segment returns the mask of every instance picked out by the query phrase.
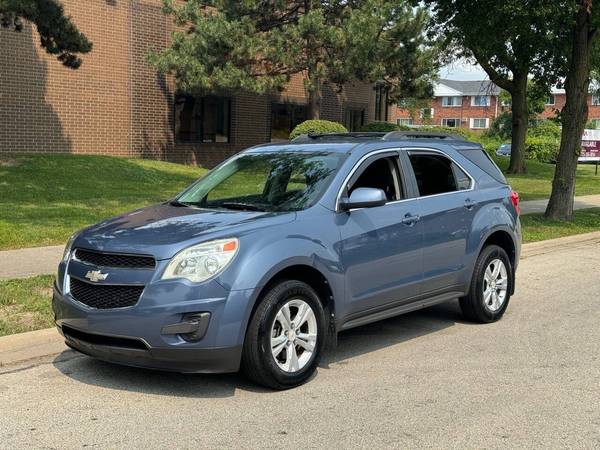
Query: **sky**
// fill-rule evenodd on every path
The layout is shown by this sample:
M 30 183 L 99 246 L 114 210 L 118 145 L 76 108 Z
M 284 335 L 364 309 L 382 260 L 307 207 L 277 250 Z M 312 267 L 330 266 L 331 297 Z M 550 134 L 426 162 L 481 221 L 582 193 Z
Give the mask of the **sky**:
M 464 60 L 459 60 L 443 67 L 440 71 L 440 78 L 455 80 L 481 80 L 488 79 L 488 76 L 478 64 L 473 64 Z

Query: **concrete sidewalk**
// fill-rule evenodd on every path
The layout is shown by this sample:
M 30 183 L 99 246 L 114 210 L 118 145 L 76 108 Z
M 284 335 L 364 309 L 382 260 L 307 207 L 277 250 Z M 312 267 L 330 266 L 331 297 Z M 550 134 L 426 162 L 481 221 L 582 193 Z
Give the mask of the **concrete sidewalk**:
M 22 278 L 45 274 L 51 274 L 55 272 L 63 252 L 65 246 L 59 245 L 60 246 L 38 247 L 4 251 L 0 251 L 0 279 Z M 542 200 L 524 201 L 520 203 L 522 214 L 540 213 L 544 213 L 548 200 L 543 198 Z M 574 207 L 576 209 L 582 209 L 600 207 L 600 195 L 576 196 Z
M 64 244 L 57 246 L 52 246 L 0 251 L 0 279 L 22 278 L 39 275 L 55 273 L 64 250 Z
M 522 214 L 544 213 L 549 200 L 547 199 L 524 201 L 520 203 L 521 210 Z M 574 209 L 579 210 L 577 209 L 600 208 L 600 195 L 589 195 L 587 196 L 581 196 L 575 197 Z

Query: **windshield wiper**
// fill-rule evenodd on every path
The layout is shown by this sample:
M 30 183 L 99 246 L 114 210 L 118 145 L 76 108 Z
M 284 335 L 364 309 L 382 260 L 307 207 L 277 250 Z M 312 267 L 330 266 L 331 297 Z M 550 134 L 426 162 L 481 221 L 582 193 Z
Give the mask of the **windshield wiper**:
M 225 203 L 220 203 L 218 206 L 223 208 L 236 210 L 257 211 L 265 211 L 265 209 L 259 206 L 252 204 L 237 202 L 223 202 Z
M 173 199 L 168 202 L 169 205 L 177 207 L 188 207 L 189 205 L 190 204 L 180 202 L 176 199 Z

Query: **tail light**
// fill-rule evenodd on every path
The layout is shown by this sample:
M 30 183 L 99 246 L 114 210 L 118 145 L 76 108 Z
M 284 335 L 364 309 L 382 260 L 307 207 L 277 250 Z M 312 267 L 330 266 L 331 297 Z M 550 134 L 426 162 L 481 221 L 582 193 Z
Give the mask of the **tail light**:
M 510 199 L 517 213 L 517 215 L 520 215 L 521 214 L 521 210 L 519 204 L 519 195 L 517 192 L 513 191 L 511 191 L 510 194 Z

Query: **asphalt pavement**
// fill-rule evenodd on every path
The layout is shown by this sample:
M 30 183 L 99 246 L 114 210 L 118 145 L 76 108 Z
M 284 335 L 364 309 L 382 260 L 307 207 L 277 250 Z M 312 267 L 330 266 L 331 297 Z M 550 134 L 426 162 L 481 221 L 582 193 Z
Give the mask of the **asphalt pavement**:
M 520 262 L 517 291 L 503 319 L 496 324 L 478 325 L 464 322 L 455 302 L 358 328 L 341 334 L 338 348 L 326 357 L 315 378 L 302 387 L 283 392 L 272 392 L 256 387 L 237 374 L 216 376 L 172 374 L 115 366 L 67 351 L 58 355 L 0 368 L 0 448 L 325 448 L 600 448 L 600 243 L 595 240 L 547 251 L 541 247 Z

